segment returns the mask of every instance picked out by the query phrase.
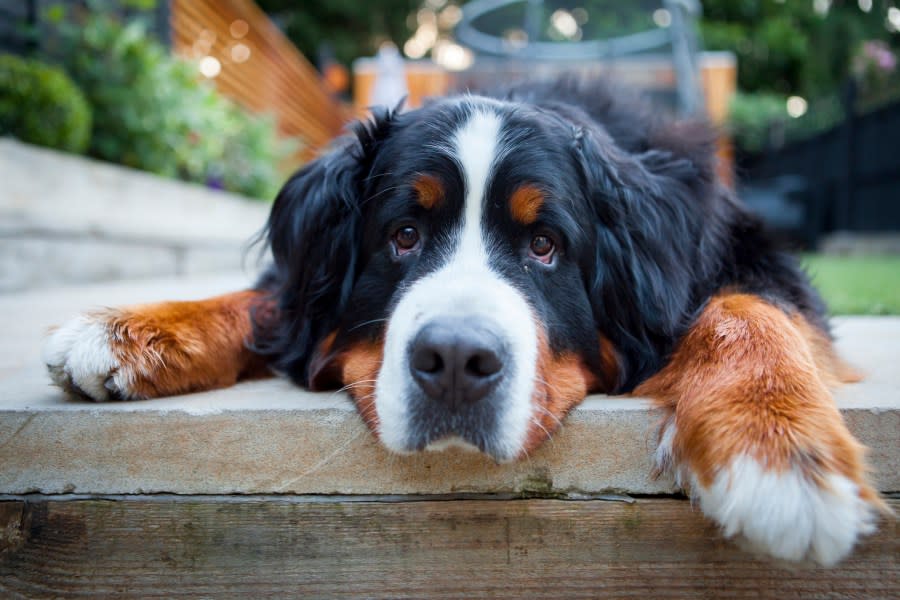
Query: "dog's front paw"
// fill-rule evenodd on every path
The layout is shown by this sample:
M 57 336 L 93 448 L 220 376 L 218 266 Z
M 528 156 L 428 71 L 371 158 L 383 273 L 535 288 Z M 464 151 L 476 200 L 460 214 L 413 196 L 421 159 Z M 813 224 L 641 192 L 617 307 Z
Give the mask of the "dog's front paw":
M 64 390 L 74 395 L 96 401 L 116 400 L 130 398 L 128 383 L 113 350 L 109 315 L 102 313 L 82 315 L 51 331 L 45 341 L 42 351 L 42 356 L 52 380 Z
M 693 477 L 692 494 L 698 501 L 703 512 L 719 524 L 727 537 L 739 537 L 753 549 L 777 558 L 790 561 L 812 561 L 824 566 L 834 565 L 850 553 L 859 537 L 874 531 L 879 505 L 878 497 L 866 485 L 864 490 L 850 479 L 837 473 L 818 473 L 814 476 L 795 464 L 779 470 L 768 469 L 752 456 L 738 455 L 727 467 L 720 470 L 710 485 L 704 486 Z

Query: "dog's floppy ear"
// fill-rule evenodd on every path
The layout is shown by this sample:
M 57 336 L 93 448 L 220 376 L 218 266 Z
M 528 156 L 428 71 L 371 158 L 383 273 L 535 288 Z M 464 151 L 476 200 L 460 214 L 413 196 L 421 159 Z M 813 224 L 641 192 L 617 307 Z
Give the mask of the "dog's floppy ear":
M 362 221 L 361 210 L 366 180 L 372 161 L 391 124 L 393 111 L 377 109 L 371 120 L 356 123 L 353 133 L 341 138 L 333 150 L 302 168 L 287 181 L 275 200 L 265 232 L 274 260 L 274 266 L 270 278 L 276 309 L 272 315 L 256 319 L 254 350 L 272 357 L 274 366 L 302 385 L 308 385 L 308 364 L 317 344 L 334 329 L 348 302 L 357 274 Z
M 594 211 L 593 232 L 594 252 L 581 267 L 588 276 L 588 286 L 597 327 L 613 344 L 619 356 L 620 376 L 618 391 L 627 391 L 659 368 L 671 350 L 672 341 L 680 336 L 690 321 L 697 281 L 702 281 L 705 266 L 701 258 L 704 246 L 714 241 L 716 235 L 704 220 L 702 205 L 709 186 L 701 183 L 700 168 L 687 157 L 656 149 L 640 154 L 625 153 L 604 131 L 582 128 L 576 131 L 575 147 L 589 201 Z

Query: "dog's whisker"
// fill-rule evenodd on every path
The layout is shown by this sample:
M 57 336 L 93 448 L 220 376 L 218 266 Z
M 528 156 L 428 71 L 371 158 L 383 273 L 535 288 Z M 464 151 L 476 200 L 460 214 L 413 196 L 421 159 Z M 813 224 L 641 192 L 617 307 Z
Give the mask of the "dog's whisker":
M 550 431 L 546 429 L 546 428 L 539 420 L 532 417 L 531 422 L 543 431 L 546 435 L 546 440 L 553 442 L 553 437 Z
M 558 395 L 562 395 L 562 394 L 558 387 L 555 386 L 548 381 L 544 379 L 537 375 L 533 378 L 535 383 L 539 383 L 550 389 L 550 390 L 554 392 Z
M 347 384 L 331 393 L 332 397 L 336 395 L 340 394 L 346 391 L 360 387 L 362 387 L 376 383 L 376 380 L 359 380 Z
M 392 186 L 384 189 L 373 195 L 369 197 L 369 201 L 374 200 L 383 195 L 389 193 L 393 192 L 402 188 L 404 186 L 398 185 L 396 186 Z
M 356 325 L 349 329 L 348 332 L 351 332 L 371 324 L 382 322 L 387 322 L 390 320 L 387 318 L 380 318 L 378 319 L 373 319 Z
M 360 403 L 367 402 L 373 398 L 374 398 L 374 394 L 369 394 L 356 399 L 357 405 L 358 407 Z M 358 411 L 363 415 L 370 411 L 374 411 L 376 410 L 374 402 L 372 402 L 362 410 Z
M 560 428 L 563 424 L 561 419 L 555 414 L 539 404 L 536 408 L 542 412 L 553 419 L 557 424 Z
M 360 410 L 360 415 L 365 417 L 370 415 L 376 412 L 376 408 L 373 402 L 372 404 L 367 405 L 364 409 Z M 371 399 L 371 395 L 359 399 L 364 402 Z
M 363 386 L 366 382 L 352 382 L 354 383 L 347 384 L 333 392 L 333 395 L 339 394 L 348 390 Z

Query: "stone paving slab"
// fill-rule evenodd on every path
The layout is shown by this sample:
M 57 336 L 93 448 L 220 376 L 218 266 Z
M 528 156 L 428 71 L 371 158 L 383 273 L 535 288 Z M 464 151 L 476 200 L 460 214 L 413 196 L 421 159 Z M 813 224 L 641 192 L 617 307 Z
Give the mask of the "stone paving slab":
M 0 459 L 0 494 L 46 493 L 124 494 L 165 492 L 183 494 L 409 494 L 553 492 L 590 495 L 611 492 L 654 494 L 676 491 L 669 478 L 650 479 L 650 462 L 658 417 L 645 399 L 593 396 L 572 413 L 562 431 L 527 460 L 511 465 L 497 465 L 480 455 L 458 451 L 402 457 L 387 453 L 372 439 L 343 394 L 305 392 L 280 379 L 244 383 L 224 390 L 149 401 L 98 404 L 67 399 L 49 381 L 39 360 L 40 338 L 46 327 L 90 307 L 143 301 L 196 298 L 244 287 L 250 278 L 239 275 L 207 279 L 162 281 L 68 288 L 0 297 Z M 836 398 L 852 431 L 872 449 L 870 457 L 879 490 L 900 491 L 900 318 L 857 317 L 835 319 L 835 331 L 842 354 L 869 373 L 865 382 L 840 388 Z

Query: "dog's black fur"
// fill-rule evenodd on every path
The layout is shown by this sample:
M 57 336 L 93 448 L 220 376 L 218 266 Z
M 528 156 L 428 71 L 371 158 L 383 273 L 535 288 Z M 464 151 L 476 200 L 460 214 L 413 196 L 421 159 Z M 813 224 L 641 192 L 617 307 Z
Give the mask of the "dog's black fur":
M 497 215 L 498 236 L 510 244 L 497 267 L 528 295 L 548 329 L 553 350 L 575 350 L 589 365 L 598 366 L 597 332 L 609 340 L 617 352 L 618 378 L 605 384 L 607 393 L 627 392 L 659 370 L 711 296 L 723 290 L 753 293 L 801 314 L 827 333 L 824 305 L 793 257 L 779 250 L 758 219 L 741 206 L 716 175 L 715 132 L 704 123 L 668 120 L 614 87 L 566 78 L 551 83 L 520 86 L 488 94 L 505 102 L 506 132 L 516 153 L 495 172 L 490 197 L 505 198 L 520 181 L 538 181 L 556 200 L 542 221 L 560 240 L 564 258 L 556 268 L 536 275 L 520 269 L 515 226 Z M 258 285 L 277 299 L 276 315 L 256 319 L 256 351 L 269 356 L 274 366 L 302 385 L 317 388 L 336 383 L 327 371 L 327 357 L 316 357 L 317 347 L 330 332 L 338 331 L 334 348 L 361 338 L 380 336 L 400 292 L 438 260 L 442 236 L 452 213 L 421 214 L 410 200 L 407 180 L 416 172 L 438 172 L 449 197 L 460 196 L 464 184 L 455 168 L 434 150 L 463 117 L 467 104 L 489 101 L 473 96 L 437 101 L 410 113 L 378 109 L 370 120 L 359 123 L 333 149 L 295 174 L 278 195 L 265 233 L 275 261 Z M 428 221 L 426 246 L 416 260 L 399 261 L 385 250 L 390 229 L 408 217 Z

